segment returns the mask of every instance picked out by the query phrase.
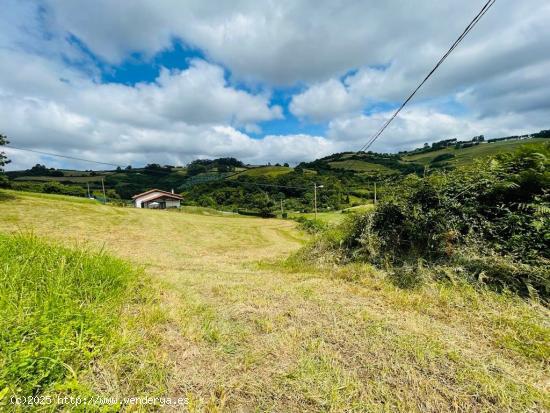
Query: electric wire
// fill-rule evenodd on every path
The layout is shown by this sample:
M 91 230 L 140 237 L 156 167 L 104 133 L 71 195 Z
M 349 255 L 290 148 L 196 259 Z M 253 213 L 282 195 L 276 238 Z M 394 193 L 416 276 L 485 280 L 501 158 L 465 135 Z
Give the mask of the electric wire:
M 453 51 L 476 25 L 479 21 L 493 5 L 497 0 L 488 0 L 478 13 L 467 26 L 462 33 L 443 56 L 421 82 L 405 100 L 397 110 L 393 114 L 378 130 L 356 153 L 356 154 L 367 151 L 370 147 L 380 136 L 389 125 L 397 116 L 401 111 L 405 107 L 418 91 L 426 82 Z

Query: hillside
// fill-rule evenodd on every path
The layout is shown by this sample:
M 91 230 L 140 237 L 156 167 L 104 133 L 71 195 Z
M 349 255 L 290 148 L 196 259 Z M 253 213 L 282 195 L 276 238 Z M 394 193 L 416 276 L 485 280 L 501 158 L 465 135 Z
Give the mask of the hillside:
M 396 154 L 360 153 L 347 152 L 328 156 L 315 161 L 301 164 L 305 167 L 315 169 L 351 171 L 357 174 L 375 177 L 381 177 L 413 172 L 423 171 L 425 166 L 429 168 L 455 167 L 469 164 L 474 160 L 516 150 L 519 146 L 529 143 L 539 143 L 545 141 L 549 138 L 524 138 L 526 139 L 509 140 L 493 142 L 481 142 L 468 146 L 458 146 L 453 145 L 440 149 L 420 149 L 413 151 Z
M 323 190 L 319 192 L 318 207 L 322 210 L 344 209 L 372 202 L 374 183 L 378 184 L 379 197 L 384 195 L 384 185 L 407 174 L 425 175 L 440 169 L 450 169 L 468 164 L 477 159 L 516 150 L 521 145 L 546 141 L 548 134 L 544 131 L 533 137 L 509 137 L 489 142 L 477 137 L 470 141 L 443 140 L 426 147 L 396 154 L 362 153 L 344 153 L 334 154 L 314 161 L 301 163 L 293 168 L 287 165 L 246 165 L 234 158 L 223 158 L 211 160 L 197 160 L 184 167 L 150 164 L 142 168 L 128 168 L 106 171 L 78 171 L 49 169 L 41 164 L 28 170 L 8 172 L 11 188 L 29 191 L 65 194 L 86 197 L 88 193 L 98 199 L 103 199 L 103 184 L 107 197 L 113 202 L 128 202 L 133 195 L 154 188 L 182 193 L 187 204 L 226 210 L 235 212 L 240 210 L 266 215 L 279 212 L 283 200 L 285 210 L 312 212 L 313 202 L 313 184 L 323 185 Z
M 444 154 L 450 154 L 454 156 L 444 161 L 453 166 L 465 165 L 472 162 L 474 159 L 491 156 L 504 152 L 512 152 L 525 143 L 539 143 L 545 141 L 545 138 L 534 138 L 530 139 L 505 141 L 482 144 L 465 148 L 459 148 L 451 147 L 430 152 L 415 154 L 408 154 L 402 157 L 406 162 L 417 162 L 426 165 L 434 164 L 434 159 Z
M 377 411 L 418 412 L 465 411 L 546 411 L 550 403 L 545 387 L 549 312 L 538 304 L 460 283 L 433 282 L 412 290 L 396 288 L 384 272 L 367 265 L 326 269 L 302 266 L 283 260 L 301 247 L 305 235 L 296 231 L 292 222 L 233 216 L 213 216 L 112 207 L 76 198 L 3 191 L 0 196 L 0 233 L 10 234 L 26 227 L 38 236 L 70 247 L 84 243 L 90 248 L 103 250 L 144 268 L 142 298 L 135 298 L 120 315 L 123 328 L 108 345 L 109 351 L 98 358 L 92 355 L 92 369 L 65 358 L 68 367 L 56 371 L 49 384 L 65 380 L 65 386 L 37 388 L 37 394 L 121 396 L 131 394 L 184 394 L 192 411 Z M 52 354 L 72 343 L 54 340 L 49 347 Z M 38 355 L 23 353 L 30 364 Z M 141 338 L 136 347 L 129 338 Z M 22 384 L 34 386 L 28 376 Z

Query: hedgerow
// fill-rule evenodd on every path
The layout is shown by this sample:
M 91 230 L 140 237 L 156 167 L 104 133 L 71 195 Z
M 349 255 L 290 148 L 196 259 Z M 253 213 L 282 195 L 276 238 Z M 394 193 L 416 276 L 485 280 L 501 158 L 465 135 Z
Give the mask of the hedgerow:
M 550 297 L 550 172 L 549 167 L 550 143 L 534 145 L 525 145 L 513 154 L 505 154 L 449 172 L 437 172 L 425 178 L 410 175 L 394 185 L 374 212 L 350 217 L 338 232 L 318 238 L 313 248 L 325 252 L 329 251 L 339 257 L 340 262 L 367 261 L 383 267 L 391 267 L 396 275 L 420 261 L 430 265 L 450 265 L 463 270 L 465 276 L 500 289 L 508 288 L 523 294 L 538 295 L 546 300 Z

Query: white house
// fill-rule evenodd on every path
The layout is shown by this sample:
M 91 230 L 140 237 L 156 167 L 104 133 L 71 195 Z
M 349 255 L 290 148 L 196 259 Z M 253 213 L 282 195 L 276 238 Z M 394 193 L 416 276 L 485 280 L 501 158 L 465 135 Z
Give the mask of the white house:
M 132 196 L 135 208 L 151 208 L 158 209 L 175 208 L 179 208 L 183 198 L 179 195 L 175 194 L 173 190 L 170 192 L 165 191 L 156 189 L 154 189 Z

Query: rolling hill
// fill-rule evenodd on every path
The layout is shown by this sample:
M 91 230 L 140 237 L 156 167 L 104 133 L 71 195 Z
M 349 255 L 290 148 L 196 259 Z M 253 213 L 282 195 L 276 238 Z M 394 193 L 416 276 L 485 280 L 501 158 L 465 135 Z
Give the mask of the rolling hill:
M 234 158 L 223 158 L 211 160 L 197 160 L 184 167 L 150 164 L 142 168 L 132 168 L 98 171 L 55 170 L 39 165 L 25 171 L 12 171 L 7 173 L 12 189 L 83 196 L 91 195 L 97 198 L 103 198 L 103 184 L 108 198 L 123 202 L 129 200 L 133 195 L 152 188 L 178 191 L 192 205 L 235 211 L 241 209 L 257 211 L 278 210 L 279 201 L 283 199 L 290 210 L 307 211 L 312 209 L 312 189 L 314 181 L 325 186 L 319 195 L 319 208 L 328 210 L 343 209 L 367 203 L 373 196 L 373 186 L 376 181 L 382 193 L 384 183 L 410 173 L 423 174 L 440 169 L 450 169 L 468 164 L 477 159 L 516 150 L 521 144 L 547 142 L 550 132 L 542 131 L 536 134 L 519 137 L 509 137 L 485 141 L 483 137 L 475 137 L 472 141 L 443 140 L 415 150 L 393 154 L 344 152 L 335 154 L 310 162 L 304 162 L 292 167 L 286 165 L 246 165 Z

